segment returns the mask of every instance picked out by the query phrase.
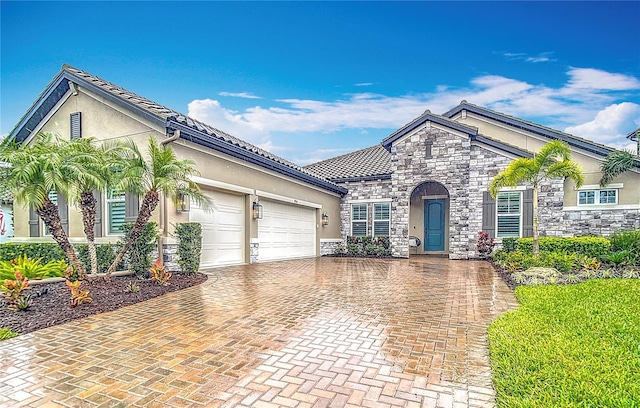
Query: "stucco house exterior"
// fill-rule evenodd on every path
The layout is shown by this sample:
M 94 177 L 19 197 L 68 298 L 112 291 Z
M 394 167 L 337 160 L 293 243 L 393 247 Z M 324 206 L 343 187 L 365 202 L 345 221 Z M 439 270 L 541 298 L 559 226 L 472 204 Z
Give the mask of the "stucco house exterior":
M 439 116 L 428 111 L 382 140 L 378 145 L 317 163 L 303 168 L 201 122 L 188 117 L 78 69 L 65 65 L 9 135 L 28 144 L 38 131 L 49 131 L 65 137 L 93 137 L 102 141 L 128 137 L 143 146 L 150 136 L 172 146 L 180 157 L 194 159 L 202 175 L 194 179 L 214 201 L 214 211 L 206 212 L 193 205 L 185 212 L 165 197 L 153 217 L 160 227 L 165 260 L 171 262 L 175 245 L 172 235 L 174 223 L 190 221 L 203 223 L 203 267 L 325 255 L 332 252 L 350 235 L 389 236 L 394 257 L 406 257 L 416 254 L 439 254 L 455 259 L 476 258 L 477 231 L 486 231 L 499 241 L 504 237 L 532 235 L 532 189 L 525 187 L 502 190 L 495 200 L 488 193 L 489 180 L 517 157 L 530 157 L 550 140 L 560 139 L 571 145 L 574 160 L 582 166 L 587 182 L 578 190 L 571 181 L 553 180 L 542 186 L 540 197 L 540 230 L 542 235 L 567 236 L 590 234 L 608 235 L 620 228 L 640 228 L 640 166 L 618 177 L 607 187 L 600 189 L 600 163 L 613 149 L 599 144 L 462 101 L 459 105 Z M 137 197 L 107 191 L 95 193 L 100 204 L 97 236 L 104 242 L 116 239 L 118 225 L 137 216 Z M 14 214 L 15 240 L 50 240 L 34 212 L 15 204 Z M 83 237 L 79 211 L 60 197 L 56 197 L 72 241 L 81 242 Z M 252 209 L 257 201 L 262 207 L 262 219 L 255 219 Z

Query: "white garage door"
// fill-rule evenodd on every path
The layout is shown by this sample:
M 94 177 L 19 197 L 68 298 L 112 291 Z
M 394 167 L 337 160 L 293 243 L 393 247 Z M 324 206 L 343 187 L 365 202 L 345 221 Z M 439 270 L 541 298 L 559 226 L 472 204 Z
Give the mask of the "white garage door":
M 244 196 L 223 193 L 216 191 L 202 191 L 213 200 L 213 209 L 209 211 L 202 210 L 196 203 L 191 203 L 190 221 L 202 223 L 202 244 L 201 267 L 206 267 L 244 263 L 244 253 L 245 231 L 244 222 L 245 218 L 244 211 Z
M 316 255 L 316 209 L 269 201 L 261 201 L 263 208 L 263 219 L 258 221 L 259 254 L 259 261 L 297 258 L 304 257 L 312 257 Z

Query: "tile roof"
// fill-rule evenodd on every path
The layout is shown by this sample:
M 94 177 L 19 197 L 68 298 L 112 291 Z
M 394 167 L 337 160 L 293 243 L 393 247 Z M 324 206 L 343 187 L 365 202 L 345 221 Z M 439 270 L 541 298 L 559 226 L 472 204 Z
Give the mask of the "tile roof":
M 226 133 L 216 128 L 152 101 L 80 69 L 64 64 L 60 72 L 49 85 L 10 133 L 10 137 L 15 137 L 18 141 L 23 141 L 37 124 L 55 104 L 70 88 L 69 81 L 105 96 L 118 105 L 134 111 L 152 122 L 164 127 L 176 127 L 175 124 L 180 124 L 189 129 L 200 133 L 199 137 L 191 138 L 192 141 L 205 144 L 209 147 L 224 147 L 227 152 L 241 156 L 245 160 L 341 194 L 346 193 L 345 189 L 327 180 L 320 175 L 258 147 Z
M 464 110 L 501 122 L 513 127 L 522 129 L 545 137 L 552 140 L 556 139 L 567 142 L 570 146 L 577 147 L 582 149 L 602 156 L 606 156 L 615 150 L 614 148 L 566 133 L 528 121 L 502 113 L 491 110 L 487 108 L 472 104 L 464 100 L 460 104 L 443 114 L 443 117 L 452 118 Z
M 324 177 L 335 182 L 340 182 L 360 180 L 373 180 L 377 179 L 390 178 L 391 171 L 390 160 L 390 153 L 381 145 L 374 146 L 312 164 L 304 167 Z

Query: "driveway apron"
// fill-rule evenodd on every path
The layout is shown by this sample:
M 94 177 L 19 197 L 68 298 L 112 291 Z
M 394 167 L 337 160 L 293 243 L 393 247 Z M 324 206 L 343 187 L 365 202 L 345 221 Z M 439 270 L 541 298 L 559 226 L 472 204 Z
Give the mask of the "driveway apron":
M 517 306 L 514 296 L 487 262 L 453 261 L 440 258 L 414 257 L 406 259 L 315 258 L 237 266 L 208 270 L 209 278 L 204 284 L 112 312 L 97 315 L 0 342 L 0 407 L 213 407 L 222 406 L 289 407 L 494 407 L 495 392 L 492 387 L 486 336 L 487 325 L 499 315 Z

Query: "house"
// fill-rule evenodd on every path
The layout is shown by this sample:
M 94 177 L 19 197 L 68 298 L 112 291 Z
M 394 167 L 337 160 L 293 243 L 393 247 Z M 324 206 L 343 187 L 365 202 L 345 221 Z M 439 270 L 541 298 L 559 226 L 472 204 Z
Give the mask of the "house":
M 599 188 L 600 163 L 613 149 L 599 144 L 462 101 L 458 106 L 439 116 L 428 111 L 382 140 L 378 145 L 302 167 L 296 165 L 219 130 L 160 105 L 81 70 L 65 65 L 9 135 L 27 144 L 38 131 L 54 132 L 67 137 L 93 137 L 102 141 L 127 137 L 143 145 L 150 136 L 172 146 L 180 158 L 194 159 L 201 174 L 193 179 L 214 202 L 213 212 L 202 211 L 195 205 L 178 205 L 164 197 L 152 220 L 159 223 L 166 260 L 171 261 L 175 248 L 173 225 L 178 222 L 201 222 L 204 228 L 202 267 L 324 255 L 332 252 L 349 236 L 390 236 L 393 256 L 404 257 L 414 254 L 442 254 L 454 259 L 476 258 L 477 231 L 485 231 L 497 239 L 532 235 L 532 190 L 526 186 L 502 190 L 494 200 L 488 192 L 489 180 L 516 158 L 529 157 L 550 140 L 561 139 L 572 147 L 573 159 L 583 166 L 587 182 L 578 190 L 571 181 L 553 180 L 540 187 L 540 230 L 543 235 L 566 236 L 585 234 L 608 235 L 620 228 L 640 228 L 640 167 L 621 175 L 605 188 Z M 107 191 L 95 193 L 100 204 L 96 231 L 100 241 L 116 240 L 121 223 L 136 218 L 138 197 Z M 18 206 L 14 209 L 15 241 L 41 239 L 50 241 L 42 224 L 31 210 Z M 79 211 L 54 193 L 72 242 L 83 240 Z M 254 208 L 263 210 L 261 220 L 254 216 Z
M 179 158 L 189 158 L 194 160 L 200 173 L 194 180 L 213 201 L 213 210 L 205 211 L 187 202 L 178 204 L 164 196 L 150 221 L 158 222 L 165 261 L 171 261 L 177 245 L 172 235 L 175 224 L 181 222 L 201 222 L 203 229 L 203 243 L 201 265 L 205 267 L 281 259 L 319 256 L 325 246 L 340 240 L 339 218 L 341 198 L 348 190 L 299 166 L 205 124 L 153 102 L 81 70 L 65 64 L 10 133 L 9 137 L 28 144 L 38 132 L 52 132 L 67 138 L 92 137 L 102 141 L 129 138 L 139 145 L 143 151 L 150 136 L 172 147 Z M 97 243 L 117 241 L 122 223 L 135 220 L 138 211 L 139 197 L 112 191 L 94 192 L 98 199 Z M 15 241 L 53 241 L 34 211 L 17 204 L 14 211 Z M 63 197 L 52 192 L 51 197 L 58 204 L 63 224 L 72 242 L 84 242 L 80 211 Z M 261 208 L 262 220 L 255 217 L 253 209 Z
M 533 236 L 533 192 L 527 186 L 503 189 L 494 200 L 488 192 L 490 180 L 518 157 L 529 157 L 550 141 L 558 139 L 568 143 L 572 150 L 572 159 L 580 164 L 585 174 L 585 183 L 577 190 L 573 181 L 553 180 L 541 185 L 539 199 L 540 235 L 565 236 L 596 234 L 607 236 L 619 229 L 640 228 L 640 166 L 619 176 L 603 189 L 599 186 L 601 161 L 614 149 L 596 143 L 462 101 L 459 105 L 442 115 L 433 114 L 428 111 L 388 136 L 378 145 L 311 165 L 306 167 L 348 190 L 341 203 L 341 235 L 390 235 L 393 256 L 406 257 L 412 254 L 446 254 L 455 260 L 478 257 L 476 245 L 478 231 L 485 231 L 495 238 Z M 409 246 L 411 237 L 417 238 L 421 242 L 418 247 Z

